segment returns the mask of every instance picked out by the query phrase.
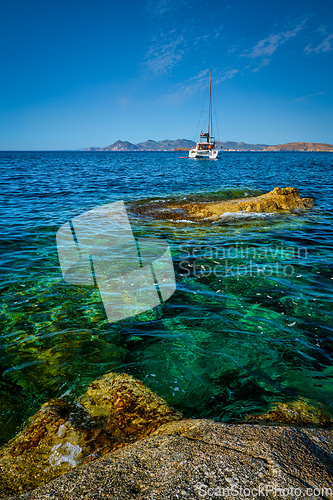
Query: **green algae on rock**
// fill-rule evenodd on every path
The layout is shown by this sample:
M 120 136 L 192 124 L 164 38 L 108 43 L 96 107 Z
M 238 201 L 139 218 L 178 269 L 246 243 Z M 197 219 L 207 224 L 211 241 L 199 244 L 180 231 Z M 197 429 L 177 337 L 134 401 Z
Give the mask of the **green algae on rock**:
M 285 403 L 279 402 L 274 405 L 273 408 L 266 413 L 255 415 L 250 415 L 245 419 L 250 422 L 271 423 L 275 424 L 280 423 L 284 425 L 310 426 L 315 427 L 333 427 L 333 416 L 321 405 L 315 406 L 304 400 L 300 399 L 289 403 Z
M 65 400 L 55 399 L 43 405 L 39 411 L 29 419 L 22 431 L 7 444 L 0 449 L 0 494 L 8 495 L 33 489 L 85 462 L 87 462 L 148 435 L 164 423 L 182 419 L 180 414 L 168 406 L 166 402 L 147 388 L 144 384 L 125 374 L 110 373 L 91 384 L 86 393 L 77 403 L 69 404 Z
M 177 412 L 169 407 L 166 401 L 151 391 L 140 381 L 127 374 L 122 374 L 108 373 L 98 380 L 92 383 L 85 394 L 80 399 L 80 403 L 88 412 L 94 418 L 101 418 L 105 419 L 105 425 L 109 432 L 122 442 L 131 442 L 146 436 L 157 429 L 162 424 L 175 420 L 179 420 L 183 417 Z
M 226 213 L 246 212 L 271 213 L 301 209 L 310 208 L 314 206 L 312 198 L 301 198 L 297 188 L 293 187 L 280 188 L 276 187 L 270 192 L 258 196 L 246 198 L 239 198 L 213 202 L 199 201 L 185 202 L 187 201 L 176 202 L 152 203 L 140 206 L 136 206 L 131 210 L 140 215 L 146 216 L 159 219 L 183 220 L 183 219 L 196 221 L 207 219 L 216 219 Z

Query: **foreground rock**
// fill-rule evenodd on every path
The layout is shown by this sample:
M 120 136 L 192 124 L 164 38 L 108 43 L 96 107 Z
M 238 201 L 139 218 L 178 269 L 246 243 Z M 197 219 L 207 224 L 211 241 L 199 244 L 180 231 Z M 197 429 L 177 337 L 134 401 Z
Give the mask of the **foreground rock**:
M 158 219 L 189 220 L 217 219 L 222 215 L 226 213 L 245 212 L 269 212 L 290 211 L 290 210 L 310 208 L 314 206 L 312 198 L 301 198 L 297 188 L 290 187 L 282 188 L 276 187 L 273 191 L 256 197 L 232 199 L 232 200 L 208 202 L 184 202 L 174 203 L 170 202 L 160 203 L 151 203 L 146 205 L 136 206 L 133 211 L 141 215 L 153 217 Z
M 52 498 L 52 500 L 103 499 L 129 500 L 133 499 L 148 500 L 219 498 L 308 498 L 333 498 L 333 431 L 321 429 L 301 429 L 290 427 L 260 426 L 243 424 L 236 425 L 224 424 L 206 420 L 184 420 L 163 425 L 153 435 L 73 470 L 38 489 L 13 498 L 17 500 L 32 500 Z
M 19 434 L 0 450 L 0 495 L 9 495 L 35 488 L 83 463 L 90 461 L 110 451 L 116 450 L 148 435 L 167 422 L 182 419 L 181 415 L 168 406 L 166 402 L 147 388 L 144 384 L 128 375 L 110 373 L 93 382 L 86 392 L 76 404 L 69 404 L 62 400 L 53 400 L 45 404 L 27 423 Z

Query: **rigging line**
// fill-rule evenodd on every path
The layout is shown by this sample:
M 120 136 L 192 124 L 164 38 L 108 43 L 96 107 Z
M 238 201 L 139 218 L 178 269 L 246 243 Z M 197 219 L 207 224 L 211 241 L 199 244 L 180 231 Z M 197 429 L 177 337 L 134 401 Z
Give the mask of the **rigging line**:
M 216 129 L 217 129 L 217 140 L 220 141 L 220 137 L 218 125 L 217 115 L 216 110 L 216 106 L 214 92 L 212 92 L 212 97 L 214 113 Z
M 207 93 L 208 93 L 208 89 L 207 87 L 206 91 L 202 107 L 198 122 L 195 134 L 194 141 L 195 143 L 196 141 L 198 130 L 200 125 L 201 117 L 204 111 L 204 107 L 206 103 Z
M 210 69 L 210 78 L 209 97 L 209 104 L 208 123 L 208 142 L 209 140 L 210 135 L 212 135 L 212 106 L 211 108 L 212 102 L 211 103 L 212 97 L 212 69 Z

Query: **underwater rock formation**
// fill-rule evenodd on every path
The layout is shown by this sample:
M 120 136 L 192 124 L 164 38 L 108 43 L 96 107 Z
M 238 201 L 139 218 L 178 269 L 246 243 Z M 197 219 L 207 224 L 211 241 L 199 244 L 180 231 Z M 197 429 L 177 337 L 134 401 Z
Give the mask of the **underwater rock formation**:
M 246 420 L 250 422 L 271 423 L 279 423 L 287 425 L 322 427 L 333 427 L 333 418 L 326 409 L 320 406 L 314 406 L 303 400 L 299 400 L 288 403 L 277 402 L 273 408 L 266 413 L 248 416 Z
M 15 497 L 15 500 L 43 500 L 50 498 L 55 500 L 130 499 L 142 500 L 153 499 L 157 500 L 178 499 L 197 500 L 207 498 L 306 498 L 333 499 L 333 431 L 325 429 L 300 429 L 292 427 L 260 426 L 244 424 L 227 424 L 206 420 L 196 420 L 190 419 L 163 425 L 153 434 L 148 437 L 75 469 L 34 491 Z
M 312 198 L 301 198 L 297 188 L 291 187 L 282 188 L 276 187 L 273 191 L 259 196 L 246 198 L 241 198 L 222 201 L 206 202 L 199 201 L 197 202 L 179 202 L 151 203 L 146 205 L 136 206 L 132 211 L 140 215 L 161 219 L 181 220 L 184 219 L 191 220 L 216 219 L 223 214 L 227 213 L 244 212 L 275 212 L 309 208 L 314 206 Z
M 29 419 L 22 431 L 0 450 L 0 495 L 7 495 L 25 491 L 39 486 L 83 463 L 87 462 L 148 435 L 164 423 L 182 419 L 181 415 L 167 405 L 165 401 L 151 391 L 142 383 L 129 375 L 110 373 L 92 383 L 85 394 L 73 405 L 61 399 L 55 399 L 44 404 L 38 412 Z
M 163 424 L 174 420 L 178 420 L 182 418 L 180 414 L 168 406 L 164 399 L 160 397 L 151 391 L 140 381 L 135 379 L 129 375 L 123 374 L 109 373 L 100 379 L 92 383 L 85 394 L 80 399 L 80 403 L 88 412 L 91 417 L 96 418 L 104 419 L 105 423 L 105 429 L 115 437 L 119 442 L 126 443 L 140 439 L 148 435 Z

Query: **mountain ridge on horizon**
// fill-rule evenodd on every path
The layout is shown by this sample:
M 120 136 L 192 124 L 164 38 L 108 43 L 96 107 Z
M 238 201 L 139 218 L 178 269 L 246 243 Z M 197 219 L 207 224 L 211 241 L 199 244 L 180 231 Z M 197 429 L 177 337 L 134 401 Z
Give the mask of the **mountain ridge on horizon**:
M 159 141 L 155 141 L 149 138 L 147 141 L 134 144 L 128 141 L 117 140 L 115 143 L 105 147 L 90 147 L 85 149 L 85 151 L 163 151 L 186 150 L 192 149 L 196 146 L 196 142 L 186 139 L 181 139 L 171 140 L 167 139 Z M 223 149 L 227 151 L 261 151 L 270 145 L 264 144 L 248 144 L 243 142 L 227 141 L 224 142 L 220 141 L 215 142 Z
M 128 141 L 117 140 L 115 143 L 105 147 L 90 147 L 82 150 L 85 151 L 116 151 L 120 152 L 135 151 L 176 151 L 174 150 L 185 151 L 193 148 L 197 145 L 194 141 L 186 139 L 181 139 L 171 140 L 167 139 L 159 141 L 148 139 L 147 141 L 134 144 Z M 251 144 L 242 142 L 228 141 L 216 141 L 216 144 L 225 151 L 302 151 L 333 152 L 333 145 L 324 143 L 316 143 L 296 142 L 273 145 L 261 144 Z

